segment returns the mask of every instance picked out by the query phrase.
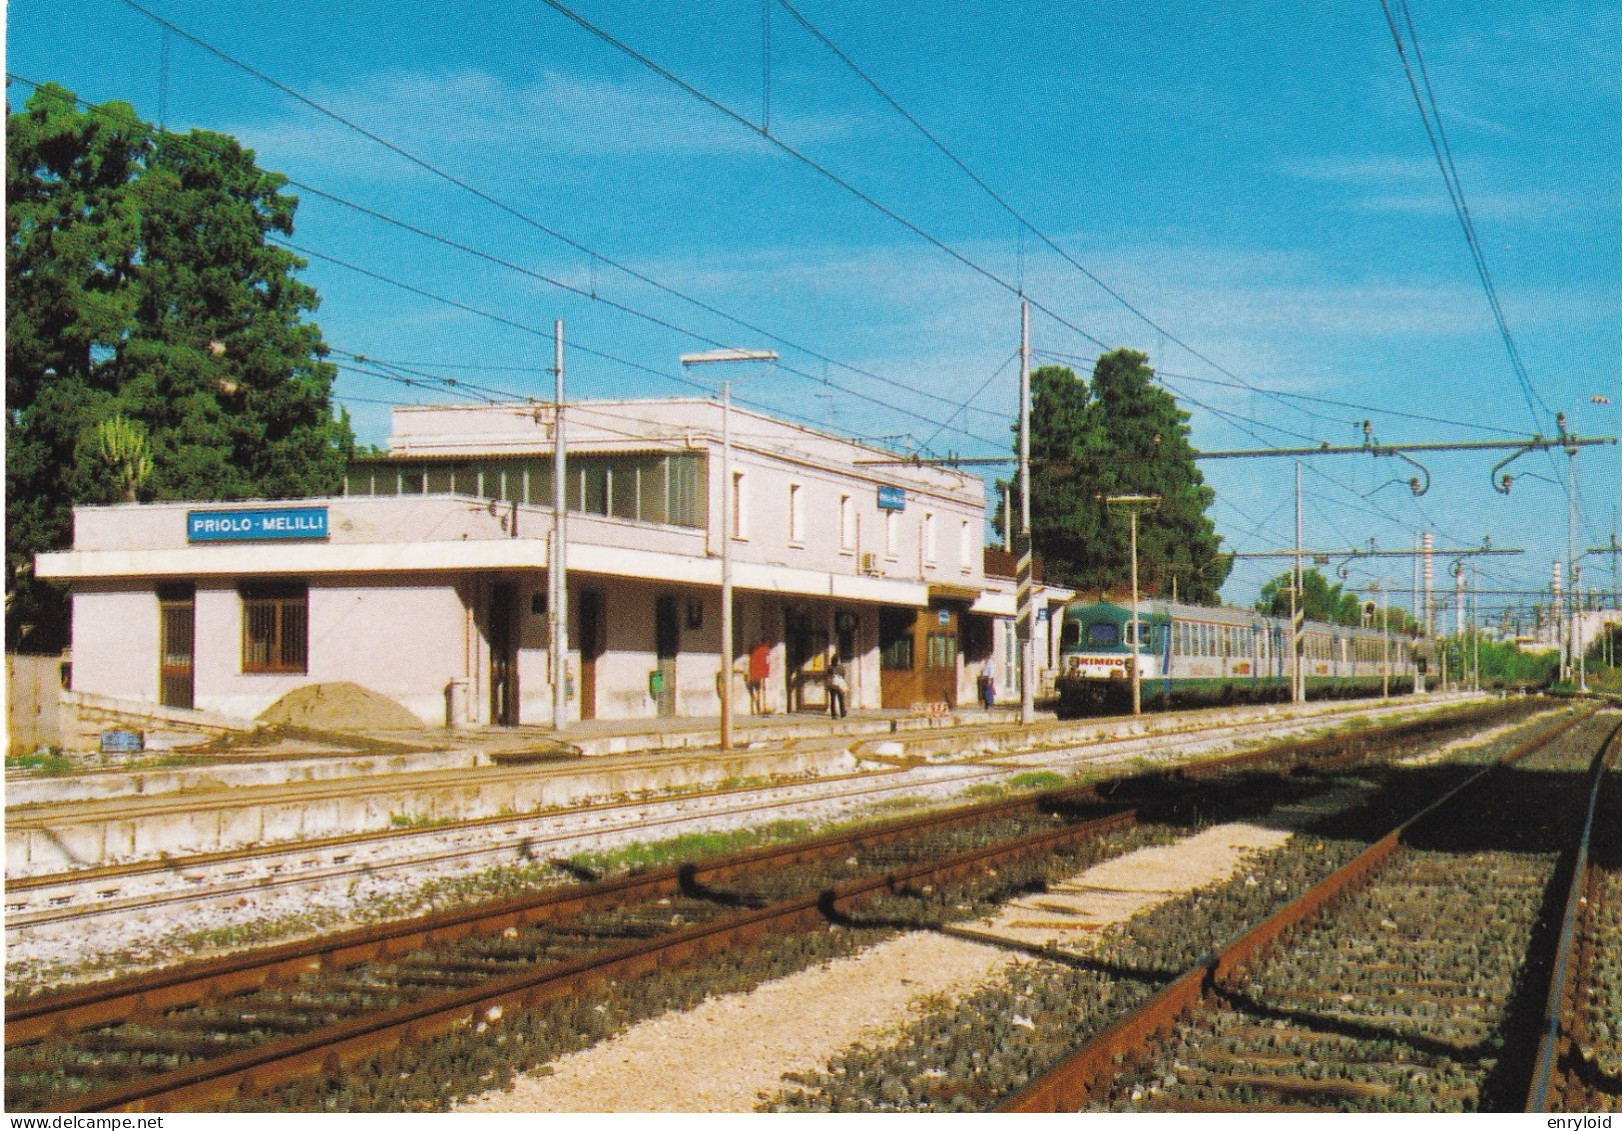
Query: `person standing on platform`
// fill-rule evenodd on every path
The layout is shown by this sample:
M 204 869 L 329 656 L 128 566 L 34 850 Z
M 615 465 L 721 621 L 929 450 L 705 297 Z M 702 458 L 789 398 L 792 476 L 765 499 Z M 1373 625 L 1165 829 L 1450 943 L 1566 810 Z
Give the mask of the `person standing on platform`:
M 993 666 L 991 661 L 987 660 L 982 667 L 979 679 L 980 696 L 983 707 L 989 711 L 994 705 L 996 700 L 996 680 Z
M 747 686 L 750 694 L 751 712 L 758 715 L 767 713 L 765 705 L 765 686 L 769 675 L 771 646 L 764 640 L 760 640 L 750 652 L 747 675 Z
M 846 717 L 846 697 L 848 686 L 845 666 L 842 659 L 836 654 L 827 671 L 827 683 L 829 708 L 832 719 L 840 719 Z

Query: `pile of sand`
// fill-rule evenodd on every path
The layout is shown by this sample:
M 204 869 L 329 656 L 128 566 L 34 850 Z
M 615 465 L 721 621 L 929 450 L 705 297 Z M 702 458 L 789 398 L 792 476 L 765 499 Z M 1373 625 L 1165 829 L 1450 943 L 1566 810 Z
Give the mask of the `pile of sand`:
M 423 722 L 395 700 L 351 682 L 330 682 L 302 686 L 283 696 L 257 717 L 266 724 L 324 729 L 360 729 L 365 730 L 422 728 Z

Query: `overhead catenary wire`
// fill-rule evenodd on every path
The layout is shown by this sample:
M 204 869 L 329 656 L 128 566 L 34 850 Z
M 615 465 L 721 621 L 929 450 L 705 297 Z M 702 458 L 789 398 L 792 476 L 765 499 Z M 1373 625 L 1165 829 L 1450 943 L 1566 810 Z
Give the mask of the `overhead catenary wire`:
M 1421 72 L 1418 80 L 1402 34 L 1389 0 L 1379 0 L 1409 86 L 1470 253 L 1475 268 L 1536 430 L 1542 429 L 1537 406 L 1541 406 L 1545 414 L 1552 412 L 1536 390 L 1508 326 L 1469 208 L 1437 108 L 1433 89 L 1424 65 L 1407 0 L 1400 0 L 1411 44 Z M 1421 80 L 1429 97 L 1429 108 L 1420 89 Z
M 469 181 L 446 170 L 326 106 L 241 59 L 208 42 L 132 0 L 118 0 L 138 14 L 181 37 L 225 63 L 236 68 L 343 127 L 353 131 L 417 167 L 576 250 L 619 271 L 636 280 L 753 333 L 851 373 L 902 388 L 914 394 L 940 399 L 926 390 L 851 365 L 743 319 L 634 268 L 553 227 Z M 1075 328 L 1104 349 L 1105 344 Z

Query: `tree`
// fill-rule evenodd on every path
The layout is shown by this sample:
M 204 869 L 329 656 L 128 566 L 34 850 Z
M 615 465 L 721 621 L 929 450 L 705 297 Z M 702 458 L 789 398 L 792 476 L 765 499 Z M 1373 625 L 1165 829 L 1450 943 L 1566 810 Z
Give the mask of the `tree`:
M 15 648 L 23 625 L 36 625 L 35 646 L 54 647 L 66 624 L 62 595 L 31 578 L 32 555 L 70 544 L 72 505 L 139 499 L 289 498 L 337 491 L 353 439 L 346 414 L 333 417 L 330 392 L 336 372 L 318 327 L 303 318 L 320 303 L 315 291 L 294 276 L 306 263 L 266 237 L 292 234 L 297 199 L 281 193 L 284 177 L 258 169 L 252 153 L 227 136 L 199 130 L 180 136 L 156 131 L 118 101 L 80 112 L 72 92 L 47 83 L 7 123 L 7 643 Z M 144 439 L 150 470 L 132 482 L 128 462 L 104 456 L 105 428 L 122 418 Z
M 1340 584 L 1330 585 L 1325 577 L 1315 568 L 1307 568 L 1302 575 L 1302 606 L 1307 620 L 1358 627 L 1362 622 L 1362 604 L 1356 592 L 1344 592 Z M 1261 599 L 1253 606 L 1257 611 L 1273 616 L 1288 617 L 1291 612 L 1290 593 L 1293 569 L 1264 584 L 1261 590 Z
M 1032 537 L 1051 581 L 1080 588 L 1125 590 L 1131 582 L 1129 516 L 1102 500 L 1117 493 L 1159 495 L 1160 506 L 1140 513 L 1138 534 L 1140 590 L 1170 596 L 1174 582 L 1180 599 L 1213 604 L 1232 563 L 1220 553 L 1220 540 L 1205 512 L 1216 498 L 1194 465 L 1187 416 L 1167 391 L 1155 386 L 1146 355 L 1125 348 L 1099 357 L 1089 385 L 1065 367 L 1043 367 L 1032 373 Z

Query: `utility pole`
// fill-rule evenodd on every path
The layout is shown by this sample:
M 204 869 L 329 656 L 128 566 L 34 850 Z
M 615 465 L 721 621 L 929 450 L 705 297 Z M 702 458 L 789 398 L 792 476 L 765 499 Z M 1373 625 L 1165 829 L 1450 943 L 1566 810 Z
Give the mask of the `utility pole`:
M 1131 633 L 1133 661 L 1130 676 L 1132 688 L 1133 715 L 1141 715 L 1141 661 L 1142 625 L 1139 613 L 1139 600 L 1137 542 L 1137 520 L 1140 506 L 1157 506 L 1161 500 L 1161 496 L 1141 495 L 1107 496 L 1104 501 L 1109 505 L 1126 505 L 1129 511 L 1130 526 L 1132 610 Z
M 1304 616 L 1304 594 L 1302 590 L 1302 547 L 1303 535 L 1302 516 L 1301 463 L 1297 461 L 1295 467 L 1295 546 L 1291 606 L 1292 628 L 1292 704 L 1305 702 L 1305 684 L 1302 667 L 1302 655 Z
M 552 656 L 553 730 L 561 733 L 567 725 L 567 667 L 566 498 L 564 414 L 564 353 L 563 322 L 560 318 L 555 323 L 553 486 L 554 521 L 550 563 L 549 624 Z
M 1030 420 L 1031 409 L 1029 319 L 1029 302 L 1021 300 L 1019 455 L 1019 489 L 1021 508 L 1019 535 L 1016 544 L 1016 633 L 1020 650 L 1021 692 L 1021 724 L 1029 726 L 1034 720 L 1034 690 L 1035 672 L 1033 639 L 1034 633 L 1032 598 L 1032 556 L 1030 514 Z
M 1570 611 L 1570 629 L 1571 665 L 1577 676 L 1578 690 L 1586 692 L 1586 667 L 1583 652 L 1580 603 L 1579 568 L 1577 564 L 1576 547 L 1578 476 L 1576 459 L 1579 449 L 1576 442 L 1567 444 L 1568 464 L 1568 604 Z
M 1471 598 L 1471 618 L 1470 623 L 1474 657 L 1473 666 L 1473 690 L 1479 693 L 1481 689 L 1480 672 L 1480 622 L 1479 595 L 1477 591 L 1477 565 L 1472 561 L 1470 570 Z
M 736 522 L 733 512 L 733 498 L 730 379 L 722 379 L 722 464 L 721 565 L 720 720 L 719 736 L 721 750 L 728 751 L 733 748 L 734 593 L 732 563 L 732 542 Z M 778 354 L 770 350 L 723 348 L 712 351 L 680 356 L 683 367 L 702 364 L 749 362 L 776 362 Z

